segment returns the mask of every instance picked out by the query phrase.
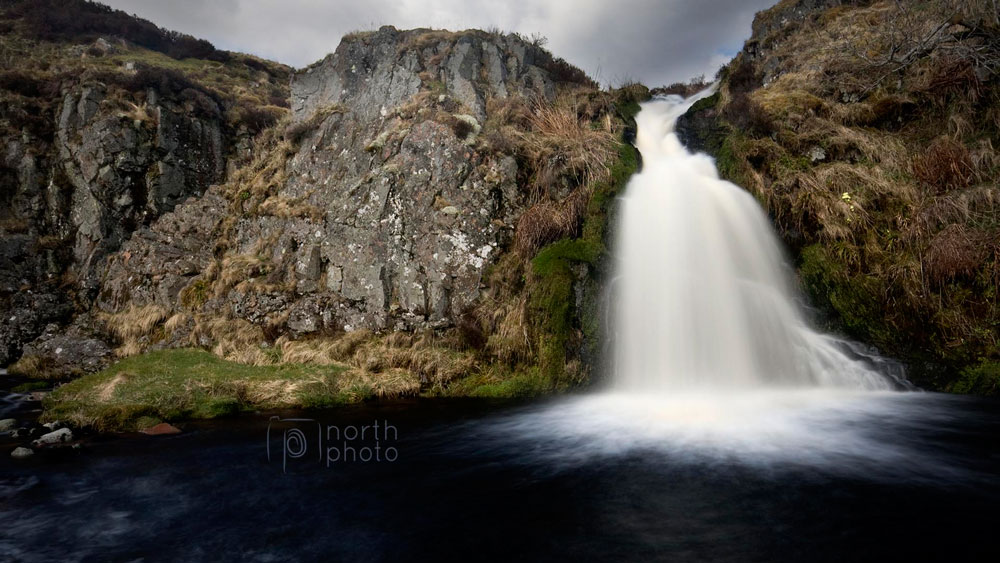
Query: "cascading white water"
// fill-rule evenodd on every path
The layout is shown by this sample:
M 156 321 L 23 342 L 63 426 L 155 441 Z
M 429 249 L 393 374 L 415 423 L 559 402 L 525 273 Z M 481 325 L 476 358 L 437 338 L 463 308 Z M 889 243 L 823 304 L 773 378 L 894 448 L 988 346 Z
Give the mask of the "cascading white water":
M 644 103 L 637 117 L 637 146 L 643 158 L 643 169 L 630 180 L 623 198 L 616 243 L 619 262 L 615 287 L 615 384 L 625 391 L 650 391 L 755 388 L 769 386 L 815 386 L 860 389 L 892 389 L 892 381 L 873 370 L 861 357 L 852 357 L 845 351 L 850 344 L 814 330 L 807 324 L 779 244 L 766 216 L 752 196 L 734 184 L 720 179 L 711 157 L 686 151 L 674 131 L 675 122 L 696 100 L 712 92 L 708 91 L 686 100 L 676 96 Z

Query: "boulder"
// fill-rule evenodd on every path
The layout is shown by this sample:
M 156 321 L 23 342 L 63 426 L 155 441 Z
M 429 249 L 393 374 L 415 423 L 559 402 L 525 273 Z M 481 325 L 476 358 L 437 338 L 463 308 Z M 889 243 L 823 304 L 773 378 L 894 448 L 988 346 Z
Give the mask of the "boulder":
M 68 428 L 62 428 L 42 435 L 31 443 L 36 447 L 57 444 L 72 441 L 73 437 L 72 431 Z

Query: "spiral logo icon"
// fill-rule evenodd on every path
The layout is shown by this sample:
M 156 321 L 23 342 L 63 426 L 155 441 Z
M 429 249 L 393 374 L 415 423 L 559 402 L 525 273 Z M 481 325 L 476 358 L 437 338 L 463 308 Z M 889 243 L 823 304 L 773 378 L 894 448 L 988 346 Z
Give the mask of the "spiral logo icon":
M 273 415 L 269 422 L 267 432 L 267 461 L 272 462 L 272 450 L 281 449 L 282 471 L 286 473 L 289 460 L 297 460 L 303 458 L 312 450 L 318 456 L 322 455 L 322 432 L 321 425 L 313 419 L 302 419 L 298 418 L 284 419 Z M 310 442 L 314 442 L 314 447 L 310 448 Z M 322 459 L 317 456 L 317 462 Z
M 290 428 L 284 432 L 284 453 L 287 457 L 295 459 L 304 456 L 308 448 L 305 434 L 300 428 Z

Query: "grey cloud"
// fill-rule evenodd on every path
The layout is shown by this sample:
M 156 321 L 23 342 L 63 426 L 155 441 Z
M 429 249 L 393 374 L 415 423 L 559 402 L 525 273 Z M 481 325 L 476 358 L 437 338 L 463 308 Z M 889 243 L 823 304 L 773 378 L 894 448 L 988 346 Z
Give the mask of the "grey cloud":
M 578 66 L 605 84 L 627 79 L 637 79 L 649 85 L 665 84 L 709 72 L 730 57 L 749 35 L 753 13 L 772 4 L 774 0 L 532 0 L 517 3 L 506 0 L 281 0 L 103 0 L 107 4 L 148 19 L 161 26 L 208 39 L 221 48 L 251 53 L 299 67 L 309 64 L 335 49 L 343 33 L 391 24 L 399 28 L 428 27 L 454 29 L 495 27 L 528 35 L 539 33 L 549 38 L 548 49 Z

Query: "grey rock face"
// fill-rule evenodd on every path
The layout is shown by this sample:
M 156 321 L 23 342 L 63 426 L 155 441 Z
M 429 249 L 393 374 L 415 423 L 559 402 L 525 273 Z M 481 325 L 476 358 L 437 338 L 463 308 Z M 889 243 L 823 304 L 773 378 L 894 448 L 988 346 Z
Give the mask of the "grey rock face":
M 225 148 L 221 117 L 199 116 L 149 90 L 146 94 L 147 105 L 142 112 L 130 115 L 103 84 L 95 83 L 78 86 L 66 92 L 53 118 L 54 138 L 51 143 L 39 138 L 6 138 L 0 165 L 0 297 L 0 366 L 8 365 L 21 356 L 24 345 L 39 336 L 50 322 L 63 324 L 71 317 L 74 303 L 88 307 L 104 273 L 106 256 L 118 249 L 133 231 L 148 224 L 191 195 L 203 193 L 210 184 L 220 181 L 225 173 Z M 74 346 L 59 341 L 52 346 L 66 350 L 88 348 L 99 357 L 104 355 L 93 340 Z M 5 230 L 7 225 L 17 225 L 17 231 Z
M 486 99 L 518 95 L 554 96 L 554 86 L 546 71 L 533 64 L 539 50 L 515 37 L 490 35 L 480 32 L 457 33 L 396 30 L 387 26 L 374 33 L 344 40 L 335 53 L 292 78 L 292 104 L 295 120 L 304 121 L 321 108 L 340 103 L 342 111 L 332 113 L 302 139 L 301 147 L 288 164 L 288 182 L 278 191 L 277 197 L 306 203 L 322 212 L 322 218 L 252 217 L 237 224 L 236 253 L 251 253 L 260 240 L 275 240 L 268 254 L 277 271 L 287 271 L 297 293 L 289 307 L 288 327 L 299 334 L 321 330 L 398 329 L 450 326 L 478 297 L 483 272 L 501 253 L 525 204 L 516 184 L 517 165 L 512 157 L 479 151 L 472 141 L 487 118 Z M 430 118 L 446 109 L 451 118 L 468 125 L 467 132 Z M 410 116 L 399 110 L 416 99 L 423 109 Z
M 34 451 L 29 448 L 21 447 L 16 447 L 11 453 L 11 457 L 15 459 L 24 459 L 30 457 L 34 455 Z
M 438 84 L 479 119 L 485 117 L 485 102 L 488 97 L 505 98 L 509 95 L 532 92 L 550 99 L 556 92 L 547 71 L 534 64 L 548 55 L 513 35 L 502 36 L 473 31 L 455 33 L 424 30 L 399 31 L 390 26 L 384 26 L 374 33 L 345 37 L 334 53 L 293 77 L 291 99 L 294 120 L 305 120 L 318 109 L 333 104 L 346 104 L 362 121 L 369 121 L 410 98 L 421 89 L 422 77 Z
M 45 358 L 50 375 L 62 377 L 97 371 L 107 366 L 113 358 L 113 351 L 94 330 L 96 324 L 91 315 L 83 315 L 76 318 L 68 328 L 64 329 L 56 324 L 49 324 L 41 335 L 33 341 L 25 345 L 23 352 L 25 356 L 36 356 Z
M 107 93 L 102 85 L 91 85 L 66 94 L 59 116 L 56 142 L 66 175 L 73 186 L 71 222 L 77 233 L 72 256 L 85 284 L 92 284 L 102 265 L 101 260 L 108 252 L 114 251 L 133 230 L 172 208 L 193 193 L 201 193 L 213 182 L 220 180 L 225 170 L 221 125 L 217 120 L 204 120 L 163 104 L 153 105 L 150 120 L 132 119 L 118 112 L 99 111 Z
M 84 279 L 94 283 L 96 308 L 107 313 L 154 303 L 170 311 L 233 317 L 264 327 L 282 326 L 294 335 L 365 328 L 405 330 L 451 326 L 479 297 L 483 274 L 510 242 L 516 222 L 527 204 L 517 184 L 517 164 L 513 157 L 488 149 L 476 138 L 489 121 L 488 99 L 515 96 L 554 98 L 556 87 L 546 67 L 552 56 L 519 38 L 476 32 L 398 31 L 389 27 L 344 40 L 333 55 L 292 77 L 292 117 L 305 129 L 286 165 L 282 183 L 269 187 L 268 196 L 309 212 L 277 212 L 278 205 L 242 210 L 206 184 L 223 171 L 218 125 L 173 110 L 167 102 L 159 102 L 152 125 L 101 113 L 101 102 L 107 94 L 99 87 L 73 92 L 64 101 L 56 143 L 72 187 L 72 213 L 67 222 L 76 233 L 71 254 Z M 31 349 L 50 356 L 57 350 L 90 350 L 92 358 L 87 369 L 107 362 L 106 350 L 95 347 L 81 325 L 70 341 L 48 333 Z M 219 269 L 242 259 L 262 266 L 249 278 L 220 284 Z M 188 343 L 183 332 L 156 346 Z M 211 344 L 200 332 L 198 343 Z
M 97 298 L 98 308 L 105 311 L 117 311 L 126 307 L 130 302 L 142 305 L 156 303 L 169 308 L 178 305 L 181 292 L 194 278 L 208 267 L 213 258 L 214 230 L 225 214 L 228 204 L 215 187 L 211 188 L 201 197 L 191 197 L 148 227 L 142 227 L 114 254 L 108 257 L 105 278 Z
M 65 296 L 54 293 L 37 293 L 30 291 L 18 291 L 8 298 L 6 307 L 0 313 L 4 314 L 0 322 L 0 365 L 7 365 L 21 356 L 23 346 L 38 336 L 49 323 L 67 320 L 72 312 L 72 306 Z
M 515 183 L 516 166 L 508 156 L 499 160 L 480 154 L 464 144 L 449 127 L 427 119 L 410 127 L 397 120 L 379 120 L 373 125 L 398 134 L 362 168 L 355 159 L 361 148 L 356 139 L 362 139 L 367 125 L 349 113 L 326 123 L 292 161 L 292 178 L 280 196 L 304 199 L 326 212 L 323 222 L 292 218 L 278 222 L 268 217 L 240 223 L 237 244 L 247 252 L 257 240 L 278 235 L 273 255 L 276 262 L 291 254 L 299 292 L 322 291 L 335 301 L 332 329 L 381 328 L 447 324 L 476 298 L 483 269 L 494 260 L 506 232 L 512 228 L 520 204 Z M 294 330 L 315 329 L 315 323 L 305 324 L 291 323 Z M 322 137 L 326 146 L 309 144 L 315 137 Z M 322 273 L 326 274 L 325 283 L 319 284 Z

